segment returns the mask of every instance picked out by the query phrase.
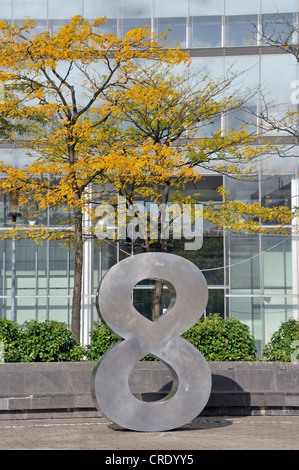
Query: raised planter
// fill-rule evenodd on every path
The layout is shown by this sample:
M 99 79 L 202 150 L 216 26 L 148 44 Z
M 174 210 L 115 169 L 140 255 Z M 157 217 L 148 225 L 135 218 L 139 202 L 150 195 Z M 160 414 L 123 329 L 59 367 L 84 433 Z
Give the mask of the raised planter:
M 0 419 L 5 419 L 59 417 L 96 417 L 103 415 L 96 410 L 91 396 L 90 385 L 91 377 L 95 362 L 70 362 L 68 363 L 8 363 L 0 364 Z M 212 392 L 208 403 L 202 414 L 203 416 L 258 415 L 299 415 L 299 365 L 290 363 L 256 362 L 209 362 L 212 375 Z M 140 362 L 132 372 L 129 379 L 131 391 L 138 398 L 144 400 L 154 400 L 163 397 L 171 389 L 172 377 L 168 368 L 162 362 Z

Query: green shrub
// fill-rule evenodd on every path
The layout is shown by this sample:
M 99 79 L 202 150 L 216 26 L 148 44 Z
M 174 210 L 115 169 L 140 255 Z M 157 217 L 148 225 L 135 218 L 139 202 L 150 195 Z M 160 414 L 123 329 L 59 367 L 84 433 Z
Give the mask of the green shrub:
M 4 346 L 4 362 L 21 362 L 21 353 L 20 349 L 21 337 L 21 331 L 18 325 L 14 322 L 10 320 L 6 319 L 0 319 L 0 342 L 2 342 Z
M 87 350 L 86 355 L 87 359 L 94 361 L 99 359 L 107 350 L 115 344 L 120 341 L 120 338 L 111 332 L 108 327 L 104 324 L 99 322 L 95 322 L 90 332 L 91 343 Z
M 181 336 L 199 349 L 208 361 L 239 361 L 243 360 L 250 361 L 257 360 L 256 351 L 256 346 L 247 326 L 236 319 L 230 318 L 226 320 L 222 319 L 219 315 L 214 315 L 206 318 L 200 321 L 184 334 Z M 113 345 L 121 340 L 109 330 L 104 324 L 96 323 L 91 331 L 91 344 L 86 357 L 91 360 L 97 360 Z M 152 355 L 147 355 L 143 360 L 156 360 Z
M 187 340 L 197 348 L 204 356 L 207 361 L 253 361 L 257 360 L 256 347 L 254 340 L 250 333 L 248 326 L 237 319 L 233 318 L 229 318 L 225 320 L 217 314 L 206 317 L 196 323 L 192 328 L 181 336 Z
M 22 362 L 28 362 L 79 361 L 83 359 L 85 350 L 64 323 L 53 320 L 42 322 L 32 320 L 24 323 L 22 333 L 22 342 L 21 346 L 22 352 Z
M 289 319 L 288 321 L 281 323 L 280 327 L 272 336 L 269 343 L 265 347 L 263 351 L 263 357 L 269 360 L 273 361 L 277 361 L 290 362 L 292 358 L 291 357 L 292 353 L 295 355 L 294 359 L 299 360 L 299 352 L 296 356 L 296 352 L 299 348 L 291 344 L 295 341 L 299 339 L 299 321 L 294 319 Z
M 121 340 L 118 336 L 111 332 L 109 328 L 105 324 L 100 322 L 96 322 L 91 330 L 90 335 L 91 339 L 91 343 L 87 350 L 86 354 L 86 358 L 93 361 L 98 360 L 108 349 Z M 156 358 L 150 354 L 148 354 L 141 360 L 148 361 L 156 361 Z

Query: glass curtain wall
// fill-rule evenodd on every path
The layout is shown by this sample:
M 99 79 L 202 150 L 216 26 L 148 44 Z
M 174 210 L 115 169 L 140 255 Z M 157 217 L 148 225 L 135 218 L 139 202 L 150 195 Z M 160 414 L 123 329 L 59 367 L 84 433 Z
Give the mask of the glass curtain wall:
M 291 227 L 286 228 L 287 233 L 281 234 L 236 234 L 225 232 L 226 242 L 227 286 L 226 290 L 227 306 L 230 316 L 238 317 L 249 326 L 254 337 L 260 354 L 272 335 L 278 328 L 281 322 L 285 321 L 294 316 L 296 304 L 293 287 L 293 261 L 293 239 Z M 247 203 L 260 202 L 270 207 L 277 207 L 281 206 L 292 207 L 292 181 L 296 178 L 297 170 L 296 163 L 293 168 L 293 174 L 273 177 L 270 173 L 261 172 L 255 182 L 242 182 L 226 178 L 226 187 L 230 192 L 230 198 Z
M 232 128 L 237 128 L 250 120 L 251 129 L 255 132 L 257 122 L 254 113 L 263 107 L 262 92 L 271 105 L 269 112 L 271 117 L 278 118 L 286 112 L 298 109 L 291 103 L 292 83 L 299 79 L 297 63 L 291 55 L 263 48 L 259 34 L 262 25 L 275 35 L 283 34 L 285 27 L 274 19 L 277 12 L 288 21 L 298 23 L 298 0 L 253 0 L 249 3 L 232 0 L 77 0 L 62 2 L 55 0 L 1 0 L 0 17 L 18 25 L 28 16 L 36 19 L 36 33 L 47 29 L 52 31 L 69 22 L 71 17 L 78 14 L 89 20 L 105 15 L 110 22 L 103 26 L 104 31 L 124 35 L 130 28 L 148 24 L 156 35 L 167 31 L 166 46 L 175 40 L 183 47 L 190 50 L 195 72 L 205 68 L 214 79 L 229 71 L 244 72 L 239 76 L 236 90 L 250 89 L 249 113 L 239 112 L 230 114 L 214 125 Z M 190 258 L 203 270 L 209 284 L 210 300 L 206 313 L 219 313 L 224 316 L 236 316 L 248 324 L 256 339 L 260 352 L 282 319 L 298 315 L 298 261 L 298 239 L 291 232 L 287 235 L 249 235 L 217 232 L 213 227 L 205 226 L 204 245 L 198 252 L 186 252 L 177 244 L 173 246 L 173 252 Z M 48 242 L 41 246 L 27 240 L 17 241 L 15 270 L 12 265 L 12 240 L 2 240 L 1 247 L 0 309 L 2 317 L 10 318 L 13 272 L 16 277 L 16 294 L 17 320 L 56 318 L 69 323 L 73 274 L 73 251 L 54 242 Z M 277 154 L 261 160 L 256 179 L 250 182 L 241 182 L 226 177 L 223 182 L 231 198 L 246 202 L 259 201 L 274 205 L 293 205 L 298 198 L 298 186 L 297 149 L 292 149 L 289 158 L 281 159 Z M 85 262 L 93 265 L 92 287 L 86 295 L 94 297 L 100 280 L 105 272 L 115 263 L 138 250 L 118 243 L 99 243 L 95 242 L 86 252 Z M 0 160 L 21 167 L 26 164 L 27 158 L 23 151 L 6 145 L 0 149 Z M 201 182 L 201 203 L 216 197 L 217 175 L 207 174 Z M 0 194 L 0 229 L 11 226 L 7 215 L 7 200 Z M 49 211 L 40 221 L 55 227 L 58 215 Z M 93 316 L 97 317 L 93 306 Z
M 157 0 L 75 0 L 63 2 L 59 0 L 1 0 L 1 18 L 18 23 L 29 17 L 33 18 L 37 21 L 36 32 L 47 29 L 52 30 L 68 22 L 71 17 L 79 14 L 88 19 L 107 16 L 110 24 L 104 28 L 108 31 L 113 31 L 120 35 L 125 34 L 130 28 L 148 24 L 152 26 L 153 32 L 157 34 L 168 31 L 167 42 L 176 41 L 184 47 L 200 48 L 205 47 L 246 46 L 259 44 L 258 30 L 261 23 L 265 24 L 268 32 L 273 31 L 276 35 L 284 31 L 285 27 L 274 19 L 274 15 L 278 12 L 290 22 L 297 20 L 297 0 L 276 1 L 272 0 L 253 0 L 249 3 L 236 0 L 167 0 L 163 1 Z

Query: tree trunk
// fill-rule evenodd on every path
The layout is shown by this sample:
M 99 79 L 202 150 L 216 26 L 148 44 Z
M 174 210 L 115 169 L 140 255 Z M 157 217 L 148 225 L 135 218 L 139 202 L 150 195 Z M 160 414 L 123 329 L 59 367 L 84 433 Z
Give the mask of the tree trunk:
M 156 279 L 154 286 L 153 298 L 152 317 L 152 321 L 155 321 L 163 314 L 162 307 L 163 283 L 161 279 Z M 158 233 L 157 250 L 166 253 L 169 251 L 169 245 L 168 247 L 169 241 L 166 239 L 162 239 L 162 226 L 161 213 L 159 213 L 158 228 Z M 169 195 L 170 185 L 165 185 L 164 189 L 162 190 L 162 194 L 160 194 L 159 203 L 163 204 L 167 204 Z M 158 194 L 159 188 L 157 186 L 155 189 Z M 149 247 L 149 251 L 151 251 L 150 246 Z
M 81 206 L 74 208 L 75 222 L 75 251 L 74 274 L 74 283 L 73 294 L 72 311 L 72 315 L 71 326 L 72 332 L 77 339 L 80 340 L 80 330 L 81 308 L 82 284 L 83 260 L 83 216 Z
M 163 282 L 160 280 L 155 280 L 155 283 L 153 295 L 152 319 L 152 321 L 155 321 L 161 316 L 162 312 L 162 302 L 163 286 Z

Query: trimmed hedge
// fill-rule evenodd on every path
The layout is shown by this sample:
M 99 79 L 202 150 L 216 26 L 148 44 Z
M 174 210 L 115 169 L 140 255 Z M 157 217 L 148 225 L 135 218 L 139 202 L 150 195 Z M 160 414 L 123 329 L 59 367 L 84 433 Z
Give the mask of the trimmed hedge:
M 54 320 L 42 322 L 38 322 L 34 320 L 28 321 L 21 327 L 11 320 L 0 319 L 0 340 L 4 345 L 4 358 L 5 362 L 49 362 L 72 361 L 79 361 L 84 358 L 85 350 L 76 339 L 65 324 Z
M 204 356 L 207 361 L 254 361 L 258 360 L 256 347 L 253 336 L 250 333 L 249 327 L 236 318 L 228 318 L 225 320 L 216 314 L 205 317 L 195 324 L 192 328 L 181 336 L 187 340 L 197 348 Z
M 111 332 L 105 324 L 99 322 L 95 322 L 90 332 L 91 343 L 86 352 L 86 356 L 88 360 L 95 361 L 99 359 L 107 350 L 115 344 L 120 341 L 120 338 Z
M 21 332 L 19 326 L 14 322 L 10 320 L 6 319 L 0 319 L 0 342 L 2 342 L 4 346 L 4 358 L 5 362 L 22 362 L 22 353 L 20 349 L 21 339 Z
M 254 340 L 250 334 L 248 326 L 233 318 L 228 318 L 226 321 L 216 314 L 202 319 L 182 336 L 197 348 L 204 356 L 209 361 L 253 361 L 258 360 L 256 353 L 256 348 Z M 120 339 L 109 330 L 104 324 L 96 323 L 91 332 L 91 345 L 87 352 L 88 359 L 93 360 L 97 360 L 113 345 L 117 343 Z M 154 360 L 154 356 L 149 355 L 144 358 L 146 360 Z
M 280 327 L 272 336 L 269 343 L 266 346 L 263 351 L 263 357 L 269 360 L 274 361 L 281 361 L 286 362 L 295 361 L 299 361 L 299 321 L 294 319 L 289 319 L 288 321 L 282 322 Z
M 12 321 L 5 319 L 0 319 L 0 341 L 4 347 L 4 362 L 42 362 L 65 361 L 97 360 L 112 346 L 121 340 L 103 324 L 99 322 L 95 323 L 90 332 L 91 345 L 86 348 L 82 347 L 65 324 L 54 320 L 42 322 L 38 322 L 34 320 L 28 321 L 22 326 Z M 254 339 L 251 335 L 248 326 L 234 318 L 223 319 L 218 315 L 211 315 L 196 323 L 192 328 L 181 336 L 187 340 L 202 352 L 207 361 L 258 361 Z M 273 334 L 270 341 L 263 350 L 263 358 L 273 361 L 283 361 L 287 362 L 299 360 L 299 320 L 290 319 L 286 322 L 282 323 L 278 331 Z M 154 356 L 148 355 L 143 360 L 155 360 Z

